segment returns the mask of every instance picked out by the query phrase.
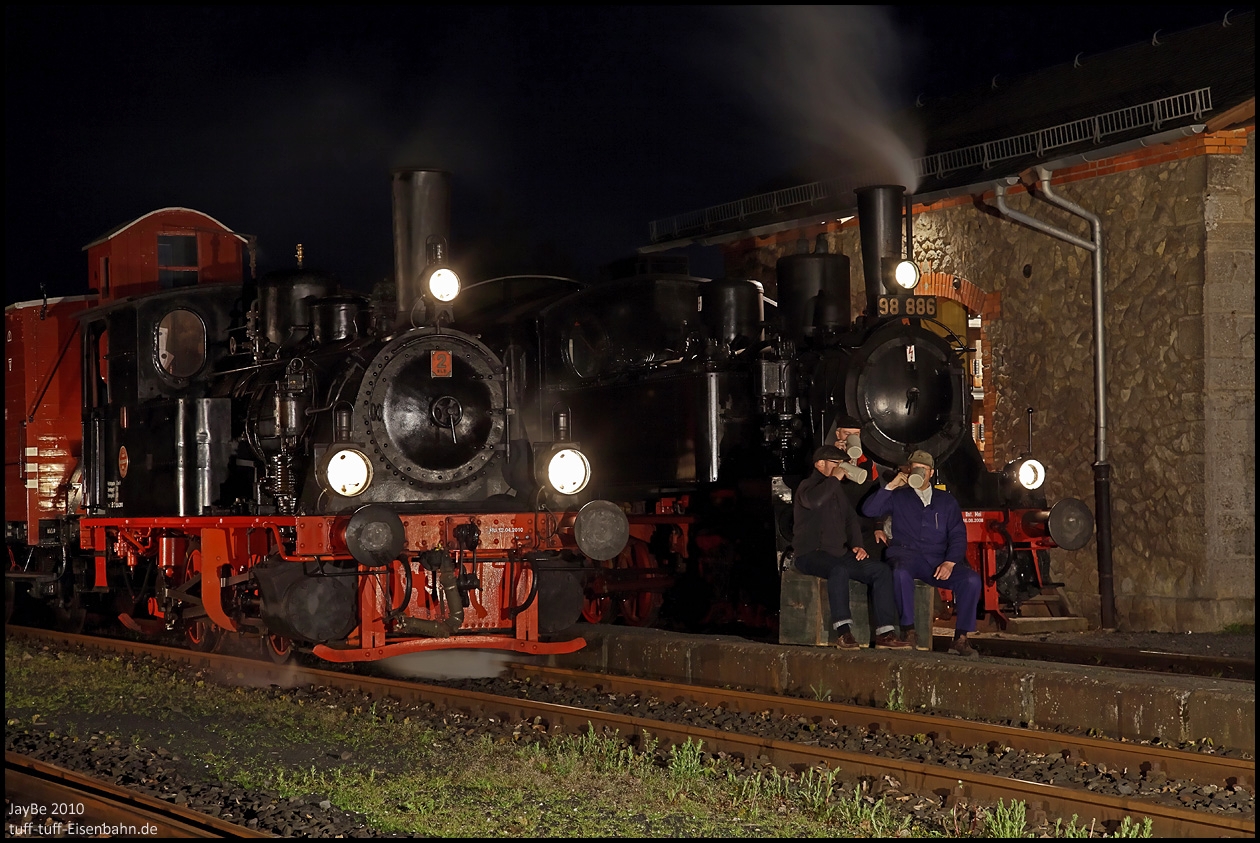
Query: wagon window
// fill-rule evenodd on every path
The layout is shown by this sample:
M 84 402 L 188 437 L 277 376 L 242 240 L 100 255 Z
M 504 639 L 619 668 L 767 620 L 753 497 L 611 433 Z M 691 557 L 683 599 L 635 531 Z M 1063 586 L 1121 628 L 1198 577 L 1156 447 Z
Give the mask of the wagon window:
M 199 267 L 196 235 L 158 235 L 157 240 L 157 250 L 159 281 L 162 289 L 197 284 Z
M 201 370 L 206 358 L 206 333 L 204 323 L 196 313 L 186 309 L 175 309 L 165 315 L 157 326 L 155 351 L 158 366 L 165 373 L 177 378 L 189 378 Z

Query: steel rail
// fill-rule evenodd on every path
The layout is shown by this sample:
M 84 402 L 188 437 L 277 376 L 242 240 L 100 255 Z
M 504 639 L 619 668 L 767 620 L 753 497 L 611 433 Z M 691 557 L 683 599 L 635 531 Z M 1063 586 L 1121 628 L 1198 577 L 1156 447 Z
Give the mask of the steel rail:
M 903 789 L 925 795 L 991 803 L 1017 799 L 1053 818 L 1076 815 L 1085 822 L 1117 823 L 1126 818 L 1150 817 L 1155 836 L 1255 837 L 1255 820 L 1176 808 L 1136 798 L 1107 796 L 1089 791 L 964 771 L 930 764 L 881 758 L 877 756 L 602 711 L 405 681 L 269 663 L 264 661 L 118 640 L 33 629 L 5 629 L 47 641 L 64 641 L 108 651 L 162 657 L 220 672 L 229 683 L 235 678 L 287 685 L 313 683 L 355 692 L 390 695 L 406 703 L 424 702 L 469 716 L 484 716 L 525 721 L 542 717 L 549 733 L 577 734 L 589 728 L 632 737 L 646 732 L 666 747 L 699 738 L 710 753 L 722 752 L 751 761 L 764 757 L 778 768 L 799 770 L 821 764 L 857 776 L 880 780 L 891 775 Z M 662 683 L 673 688 L 674 696 L 686 698 L 697 686 Z M 779 701 L 791 701 L 795 712 L 799 698 L 775 697 Z M 889 713 L 871 708 L 867 713 L 868 723 L 872 715 Z
M 689 700 L 747 713 L 768 711 L 775 716 L 805 716 L 817 722 L 833 721 L 836 725 L 872 729 L 900 735 L 926 735 L 962 746 L 996 744 L 1043 755 L 1059 754 L 1066 759 L 1114 768 L 1139 767 L 1146 764 L 1173 779 L 1191 779 L 1201 783 L 1224 784 L 1231 779 L 1250 788 L 1255 788 L 1255 761 L 1147 745 L 969 721 L 963 719 L 903 712 L 756 692 L 739 691 L 610 674 L 512 663 L 509 667 L 518 675 L 532 677 L 538 681 L 573 682 L 603 691 L 624 694 L 654 695 L 663 700 L 674 700 L 682 694 Z
M 186 808 L 16 753 L 5 751 L 5 796 L 10 805 L 37 809 L 16 814 L 10 814 L 6 821 L 14 837 L 27 828 L 23 836 L 87 836 L 177 838 L 270 838 L 276 836 Z

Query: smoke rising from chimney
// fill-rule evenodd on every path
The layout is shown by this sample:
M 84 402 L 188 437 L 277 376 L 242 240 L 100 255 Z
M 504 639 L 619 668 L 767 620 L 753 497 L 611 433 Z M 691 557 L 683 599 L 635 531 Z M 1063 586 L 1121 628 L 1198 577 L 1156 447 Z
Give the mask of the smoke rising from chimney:
M 906 36 L 899 34 L 884 9 L 867 6 L 762 6 L 730 9 L 735 39 L 737 79 L 774 127 L 794 140 L 808 172 L 816 179 L 847 178 L 855 185 L 899 183 L 912 193 L 919 183 L 914 161 L 923 154 L 921 133 L 899 111 L 907 98 L 900 89 L 913 50 Z

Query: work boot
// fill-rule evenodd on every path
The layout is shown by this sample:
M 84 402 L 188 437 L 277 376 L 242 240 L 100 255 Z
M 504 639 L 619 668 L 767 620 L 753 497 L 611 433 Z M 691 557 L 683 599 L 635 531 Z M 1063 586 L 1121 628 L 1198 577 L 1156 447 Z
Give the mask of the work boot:
M 908 649 L 913 646 L 911 642 L 901 640 L 892 630 L 875 637 L 875 643 L 874 645 L 876 649 Z
M 912 625 L 910 628 L 902 628 L 901 635 L 901 639 L 917 650 L 928 650 L 932 649 L 932 642 L 931 635 L 927 636 L 927 640 L 920 643 L 919 638 L 919 634 Z
M 948 650 L 950 654 L 958 655 L 967 658 L 978 658 L 979 654 L 969 643 L 966 635 L 961 635 L 952 642 Z
M 848 650 L 855 650 L 861 647 L 850 631 L 847 628 L 838 634 L 835 646 L 841 649 Z

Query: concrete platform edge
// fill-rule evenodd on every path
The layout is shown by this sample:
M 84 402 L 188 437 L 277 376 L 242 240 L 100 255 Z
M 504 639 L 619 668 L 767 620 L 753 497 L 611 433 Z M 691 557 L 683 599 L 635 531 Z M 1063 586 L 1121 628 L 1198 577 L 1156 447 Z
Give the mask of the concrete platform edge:
M 833 647 L 788 646 L 760 643 L 732 637 L 675 634 L 657 630 L 583 625 L 580 630 L 589 645 L 576 653 L 545 658 L 549 665 L 806 697 L 887 708 L 892 703 L 910 711 L 919 710 L 977 720 L 1043 728 L 1095 729 L 1113 738 L 1178 742 L 1211 740 L 1214 745 L 1255 752 L 1255 684 L 1244 681 L 1163 675 L 997 658 L 967 660 L 941 653 L 918 651 L 841 651 Z

